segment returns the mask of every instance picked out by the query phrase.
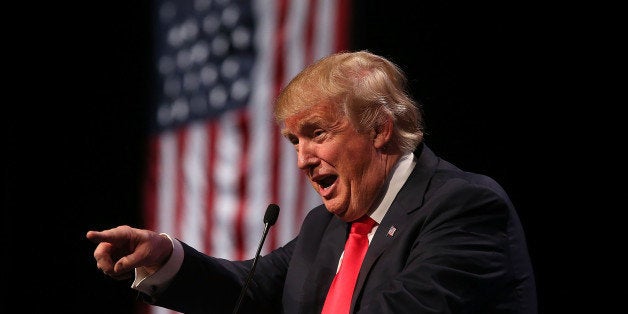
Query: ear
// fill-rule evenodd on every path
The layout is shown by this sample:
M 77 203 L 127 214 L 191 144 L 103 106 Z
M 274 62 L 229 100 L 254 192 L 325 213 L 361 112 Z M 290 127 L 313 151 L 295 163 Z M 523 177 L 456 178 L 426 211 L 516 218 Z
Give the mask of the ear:
M 377 127 L 373 131 L 373 144 L 376 149 L 381 149 L 385 147 L 391 140 L 393 132 L 393 121 L 389 116 L 384 123 Z

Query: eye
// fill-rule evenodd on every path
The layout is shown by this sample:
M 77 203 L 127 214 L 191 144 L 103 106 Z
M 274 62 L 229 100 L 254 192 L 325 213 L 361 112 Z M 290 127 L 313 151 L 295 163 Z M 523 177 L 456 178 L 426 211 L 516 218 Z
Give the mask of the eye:
M 287 138 L 291 144 L 296 145 L 300 142 L 299 141 L 297 137 L 293 136 L 291 136 L 287 137 Z
M 324 131 L 323 129 L 317 129 L 315 130 L 314 130 L 312 134 L 313 138 L 317 138 L 323 136 L 325 132 Z

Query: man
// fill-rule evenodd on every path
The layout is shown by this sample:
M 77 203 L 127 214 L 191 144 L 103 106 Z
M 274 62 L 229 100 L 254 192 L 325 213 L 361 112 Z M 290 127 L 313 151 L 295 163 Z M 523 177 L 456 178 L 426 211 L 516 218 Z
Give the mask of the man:
M 309 212 L 296 238 L 260 259 L 241 307 L 243 313 L 320 313 L 330 308 L 338 313 L 537 313 L 534 276 L 527 250 L 524 233 L 516 212 L 507 195 L 495 181 L 486 176 L 465 172 L 435 155 L 423 142 L 423 120 L 417 103 L 410 98 L 406 89 L 406 78 L 397 66 L 383 58 L 365 51 L 338 53 L 322 59 L 303 70 L 282 91 L 275 103 L 274 113 L 284 135 L 295 148 L 298 165 L 324 202 Z M 98 244 L 94 254 L 99 269 L 115 278 L 128 278 L 135 269 L 134 289 L 141 291 L 147 302 L 187 313 L 227 313 L 233 310 L 253 261 L 231 261 L 210 257 L 167 235 L 123 226 L 100 232 L 88 231 L 87 237 Z M 368 234 L 368 247 L 362 262 L 349 262 L 345 246 L 351 224 L 366 215 L 376 223 Z M 340 306 L 330 305 L 332 281 L 350 264 L 358 264 L 359 273 L 348 289 L 354 289 L 347 300 L 345 310 L 339 311 Z

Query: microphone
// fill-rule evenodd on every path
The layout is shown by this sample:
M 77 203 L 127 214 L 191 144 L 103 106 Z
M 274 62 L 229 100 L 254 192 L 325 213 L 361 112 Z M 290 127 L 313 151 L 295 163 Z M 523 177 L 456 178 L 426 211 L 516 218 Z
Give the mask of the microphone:
M 280 207 L 275 204 L 269 204 L 266 210 L 263 221 L 265 225 L 264 228 L 262 237 L 258 245 L 257 251 L 255 256 L 253 262 L 251 269 L 248 276 L 242 289 L 238 300 L 236 306 L 233 311 L 233 314 L 238 313 L 239 308 L 242 302 L 244 296 L 248 288 L 248 286 L 253 276 L 260 254 L 262 248 L 266 237 L 271 226 L 275 224 L 278 218 Z

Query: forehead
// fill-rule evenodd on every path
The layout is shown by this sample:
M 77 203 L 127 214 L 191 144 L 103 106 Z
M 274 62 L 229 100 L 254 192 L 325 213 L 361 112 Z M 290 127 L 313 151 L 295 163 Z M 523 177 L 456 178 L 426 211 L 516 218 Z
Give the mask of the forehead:
M 324 103 L 315 105 L 288 116 L 284 120 L 282 124 L 282 133 L 286 134 L 299 132 L 305 128 L 314 127 L 323 127 L 336 124 L 344 117 L 335 107 L 329 104 Z

